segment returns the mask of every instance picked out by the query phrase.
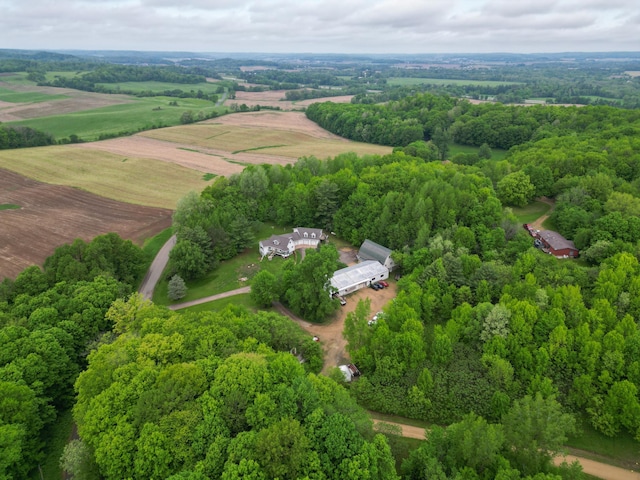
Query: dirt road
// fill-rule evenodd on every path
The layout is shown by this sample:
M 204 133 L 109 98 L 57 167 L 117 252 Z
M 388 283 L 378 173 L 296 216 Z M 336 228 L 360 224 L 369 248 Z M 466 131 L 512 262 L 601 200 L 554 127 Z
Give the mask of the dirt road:
M 547 220 L 553 211 L 555 207 L 555 201 L 546 197 L 541 197 L 536 200 L 548 204 L 551 208 L 543 215 L 530 224 L 534 229 L 539 230 L 543 230 L 542 223 Z
M 154 259 L 138 291 L 142 294 L 145 299 L 151 300 L 157 283 L 162 273 L 168 262 L 170 251 L 176 243 L 176 237 L 174 234 L 162 247 Z
M 590 475 L 607 480 L 640 480 L 640 473 L 588 459 L 571 455 L 559 456 L 554 458 L 554 464 L 559 465 L 564 461 L 570 464 L 577 461 L 581 464 L 584 472 Z M 403 437 L 419 439 L 421 440 L 425 439 L 425 429 L 404 424 L 373 419 L 375 425 L 380 424 L 386 424 L 395 426 L 400 428 Z

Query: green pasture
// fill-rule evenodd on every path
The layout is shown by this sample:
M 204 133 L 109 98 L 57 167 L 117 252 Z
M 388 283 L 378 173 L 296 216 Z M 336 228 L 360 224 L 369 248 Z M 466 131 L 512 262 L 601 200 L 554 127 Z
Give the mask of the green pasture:
M 57 139 L 67 138 L 72 135 L 76 135 L 81 139 L 87 141 L 98 140 L 102 134 L 113 136 L 129 134 L 158 127 L 179 125 L 182 114 L 186 111 L 191 111 L 196 115 L 201 112 L 207 114 L 216 111 L 220 113 L 225 111 L 224 107 L 216 107 L 209 101 L 188 98 L 184 99 L 177 99 L 169 97 L 152 97 L 136 99 L 132 98 L 132 102 L 66 114 L 43 117 L 13 122 L 7 122 L 7 125 L 25 126 L 49 133 Z M 177 101 L 179 106 L 169 106 L 170 101 Z
M 13 90 L 2 88 L 0 88 L 0 101 L 12 103 L 38 103 L 48 101 L 64 99 L 69 97 L 65 95 L 53 95 L 37 92 L 17 92 Z
M 517 85 L 522 83 L 520 82 L 497 81 L 462 79 L 448 79 L 428 78 L 406 77 L 391 77 L 387 80 L 387 84 L 391 86 L 411 86 L 415 85 L 428 84 L 441 86 L 448 85 L 457 85 L 461 86 L 465 85 L 478 86 L 489 86 L 512 85 Z
M 534 221 L 549 211 L 550 205 L 546 203 L 538 201 L 534 201 L 534 202 L 524 207 L 513 207 L 512 210 L 514 214 L 517 218 L 519 223 L 530 223 Z
M 189 84 L 153 81 L 147 81 L 143 82 L 128 82 L 106 83 L 98 83 L 97 85 L 112 89 L 119 89 L 123 91 L 142 92 L 142 91 L 163 92 L 166 90 L 174 90 L 178 89 L 187 92 L 200 90 L 204 93 L 210 94 L 213 93 L 217 93 L 220 85 L 215 83 L 206 82 L 194 84 Z

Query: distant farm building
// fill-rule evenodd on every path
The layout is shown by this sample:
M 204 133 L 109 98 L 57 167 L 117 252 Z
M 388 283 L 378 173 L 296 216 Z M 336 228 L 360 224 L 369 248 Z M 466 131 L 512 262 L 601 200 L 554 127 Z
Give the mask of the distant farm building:
M 361 246 L 357 255 L 359 261 L 362 262 L 370 260 L 376 260 L 390 271 L 393 271 L 395 264 L 392 258 L 391 259 L 392 250 L 367 239 L 366 238 Z
M 301 247 L 305 248 L 312 247 L 317 247 L 321 241 L 325 240 L 326 236 L 321 229 L 308 228 L 304 227 L 298 227 L 293 229 L 293 233 L 278 235 L 272 235 L 269 239 L 263 240 L 259 242 L 259 250 L 262 258 L 268 256 L 271 258 L 276 255 L 286 258 L 292 254 L 296 248 Z
M 330 280 L 330 284 L 336 289 L 338 295 L 342 296 L 353 292 L 362 288 L 366 287 L 372 283 L 389 278 L 389 269 L 376 260 L 367 260 L 358 264 L 338 270 L 335 272 Z
M 537 237 L 541 242 L 543 250 L 557 257 L 565 258 L 575 258 L 579 256 L 579 252 L 572 241 L 565 239 L 562 235 L 557 232 L 548 230 L 542 230 L 537 232 Z

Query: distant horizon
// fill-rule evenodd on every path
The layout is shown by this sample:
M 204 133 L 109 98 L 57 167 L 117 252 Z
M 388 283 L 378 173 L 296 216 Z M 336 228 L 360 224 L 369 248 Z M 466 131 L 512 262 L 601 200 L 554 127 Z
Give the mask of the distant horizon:
M 302 51 L 298 52 L 255 51 L 179 50 L 128 49 L 102 49 L 80 48 L 28 48 L 0 47 L 0 51 L 33 52 L 72 54 L 76 52 L 109 53 L 143 53 L 152 54 L 156 53 L 165 54 L 236 55 L 248 55 L 301 56 L 378 56 L 382 57 L 403 56 L 409 57 L 432 56 L 462 56 L 477 57 L 497 55 L 512 56 L 547 56 L 581 55 L 632 54 L 640 56 L 640 48 L 636 50 L 598 50 L 550 51 L 539 51 L 525 52 L 507 51 L 475 52 L 466 51 L 452 52 L 351 52 L 348 53 L 327 51 L 323 52 Z
M 282 53 L 309 53 L 334 52 L 341 54 L 443 54 L 466 52 L 477 54 L 506 51 L 515 53 L 610 52 L 632 52 L 639 50 L 640 10 L 636 0 L 540 0 L 536 2 L 516 2 L 509 0 L 412 0 L 397 2 L 390 0 L 200 0 L 183 0 L 178 4 L 165 0 L 66 0 L 55 5 L 49 0 L 0 0 L 3 14 L 0 19 L 0 44 L 7 48 L 64 50 L 177 52 Z

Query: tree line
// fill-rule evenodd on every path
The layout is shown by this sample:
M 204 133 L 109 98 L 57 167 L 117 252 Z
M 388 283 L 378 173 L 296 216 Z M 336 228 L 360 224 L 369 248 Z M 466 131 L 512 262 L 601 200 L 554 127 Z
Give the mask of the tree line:
M 0 150 L 4 149 L 25 148 L 51 145 L 56 143 L 54 138 L 50 134 L 33 129 L 29 127 L 19 126 L 0 125 Z

